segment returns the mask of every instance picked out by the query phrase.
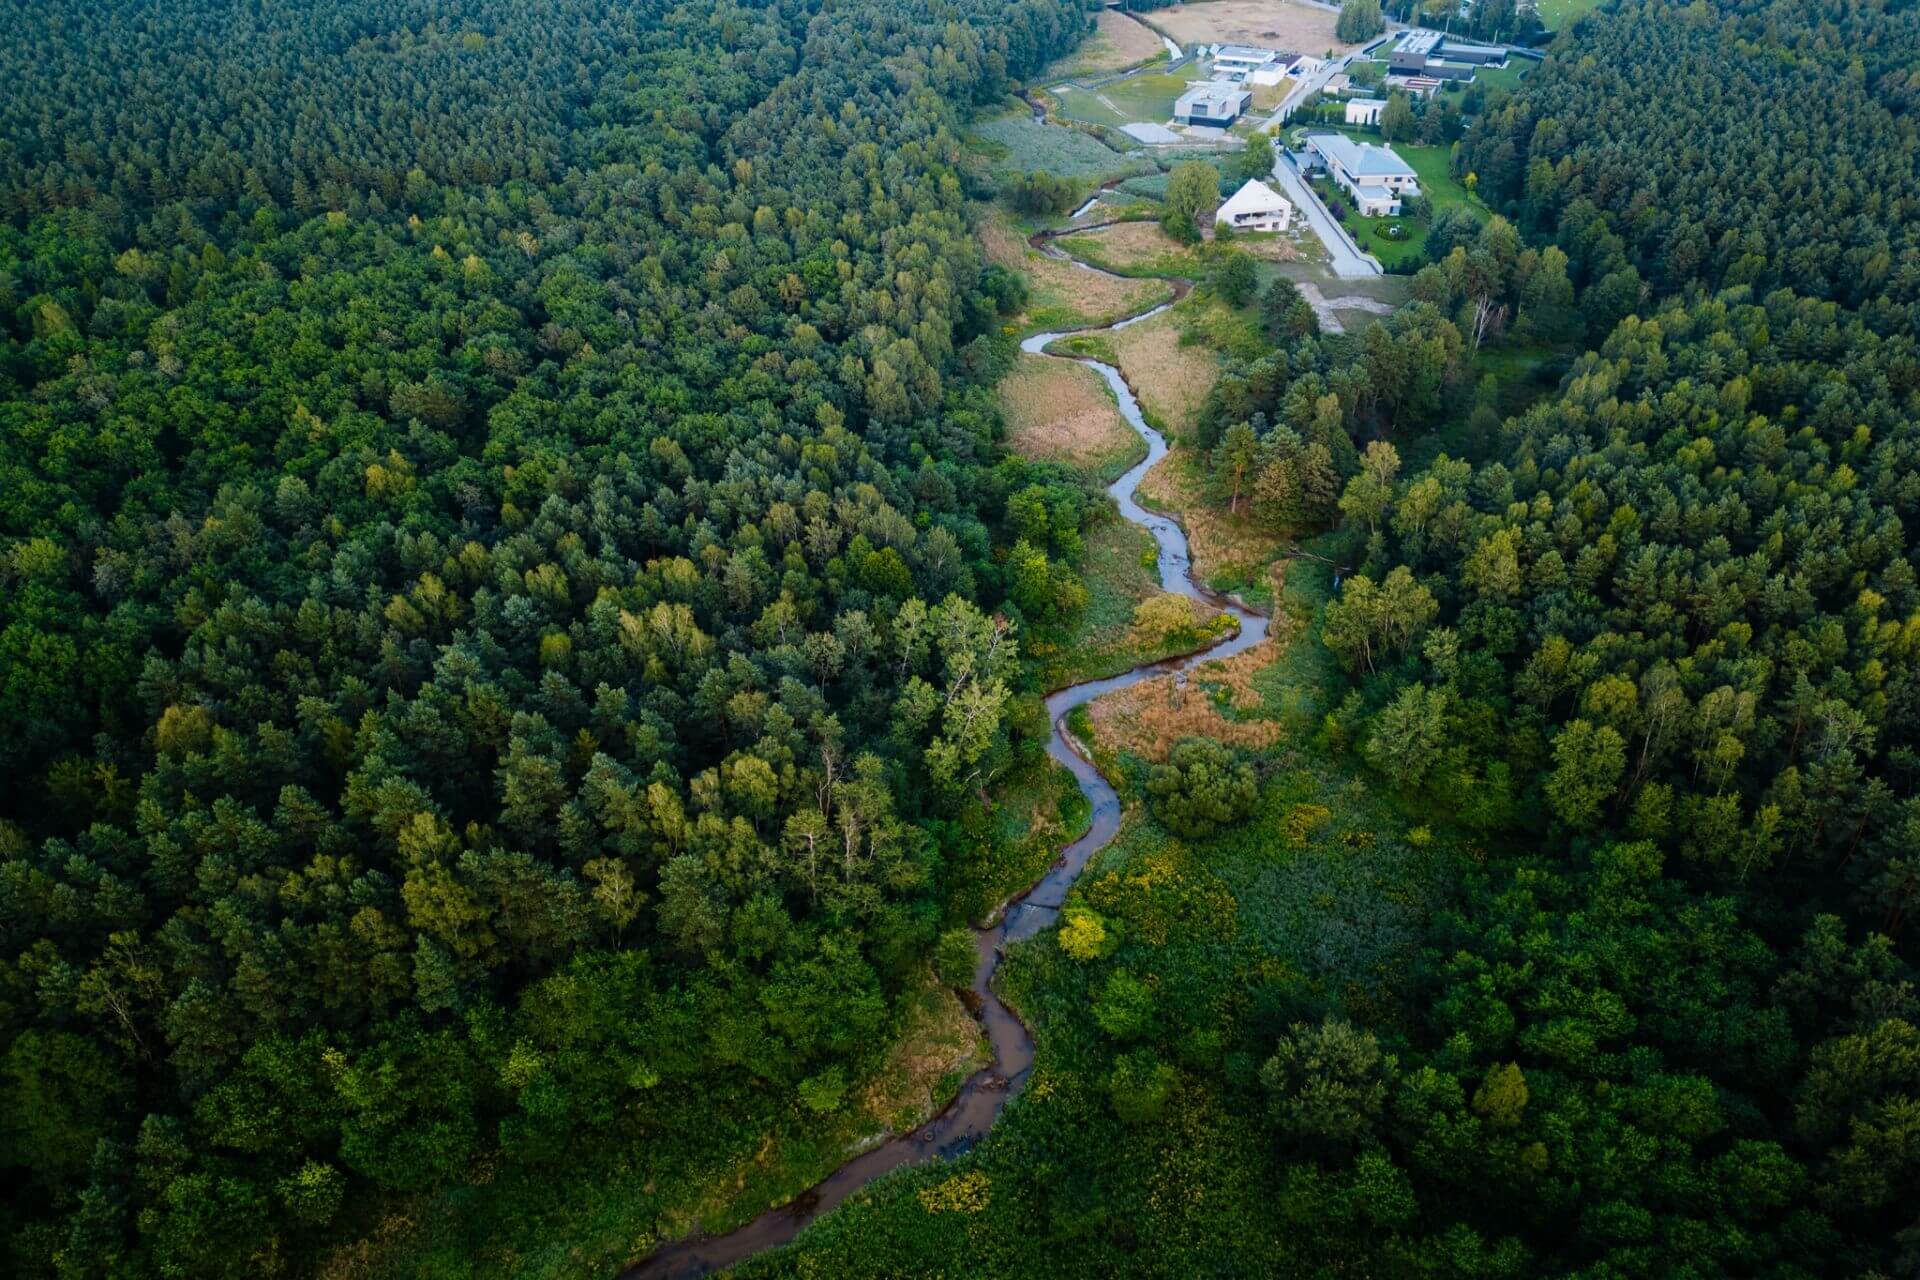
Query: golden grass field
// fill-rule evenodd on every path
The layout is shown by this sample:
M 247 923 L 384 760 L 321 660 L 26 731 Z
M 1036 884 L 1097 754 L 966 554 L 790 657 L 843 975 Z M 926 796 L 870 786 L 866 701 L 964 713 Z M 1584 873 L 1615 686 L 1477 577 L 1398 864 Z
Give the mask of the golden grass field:
M 1336 40 L 1337 13 L 1283 0 L 1207 0 L 1155 11 L 1151 19 L 1182 43 L 1236 43 L 1293 51 L 1317 57 L 1332 49 L 1338 55 L 1359 46 Z
M 1055 243 L 1076 256 L 1100 266 L 1121 271 L 1147 270 L 1157 274 L 1197 277 L 1206 267 L 1200 254 L 1169 237 L 1157 222 L 1144 220 L 1116 224 L 1059 238 Z M 1302 257 L 1297 247 L 1284 233 L 1241 233 L 1231 243 L 1258 259 L 1280 262 L 1295 261 Z
M 1172 288 L 1163 281 L 1116 279 L 1091 272 L 1034 250 L 998 209 L 992 209 L 981 221 L 977 231 L 989 261 L 1024 275 L 1031 291 L 1026 313 L 1028 327 L 1067 328 L 1106 324 L 1141 310 L 1169 296 Z
M 1146 268 L 1167 274 L 1190 274 L 1197 268 L 1199 259 L 1193 251 L 1168 236 L 1154 220 L 1121 223 L 1062 237 L 1055 243 L 1071 254 L 1110 269 L 1131 270 Z
M 1196 574 L 1205 582 L 1222 573 L 1245 579 L 1251 577 L 1283 551 L 1283 542 L 1242 514 L 1229 513 L 1225 500 L 1216 502 L 1207 495 L 1193 449 L 1176 443 L 1167 455 L 1143 477 L 1139 492 L 1156 507 L 1176 513 L 1187 533 Z
M 1264 705 L 1264 698 L 1252 683 L 1255 674 L 1272 664 L 1293 635 L 1283 618 L 1277 618 L 1264 643 L 1227 659 L 1203 663 L 1187 672 L 1184 686 L 1173 673 L 1159 676 L 1095 700 L 1087 709 L 1099 751 L 1128 751 L 1154 763 L 1164 762 L 1172 745 L 1184 737 L 1206 737 L 1234 747 L 1258 749 L 1270 746 L 1283 734 L 1282 726 L 1271 719 L 1236 719 L 1223 712 L 1221 702 L 1238 711 L 1253 711 Z M 1272 566 L 1273 593 L 1278 599 L 1284 576 L 1285 562 Z
M 1102 10 L 1096 17 L 1096 31 L 1071 54 L 1049 66 L 1040 79 L 1078 75 L 1090 75 L 1122 69 L 1143 61 L 1164 49 L 1160 39 L 1143 24 L 1112 10 Z
M 1147 412 L 1177 434 L 1191 429 L 1203 401 L 1220 375 L 1220 357 L 1202 344 L 1181 345 L 1182 326 L 1178 310 L 1171 310 L 1138 324 L 1103 335 L 1115 356 L 1116 361 Z
M 1145 454 L 1141 438 L 1127 426 L 1099 374 L 1078 362 L 1022 353 L 999 386 L 1001 405 L 1008 428 L 1007 447 L 1022 456 L 1043 460 L 1062 461 L 1096 474 L 1120 470 Z

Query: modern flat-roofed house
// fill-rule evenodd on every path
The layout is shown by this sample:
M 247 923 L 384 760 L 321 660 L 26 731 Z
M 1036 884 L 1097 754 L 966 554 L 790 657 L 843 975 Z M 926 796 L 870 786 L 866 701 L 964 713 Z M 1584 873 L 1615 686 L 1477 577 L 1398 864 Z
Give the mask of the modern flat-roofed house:
M 1399 43 L 1389 54 L 1389 72 L 1399 74 L 1424 74 L 1430 58 L 1434 56 L 1442 38 L 1438 32 L 1413 31 L 1404 36 Z
M 1352 195 L 1363 217 L 1396 216 L 1401 212 L 1402 196 L 1420 194 L 1416 172 L 1388 146 L 1356 142 L 1343 134 L 1316 133 L 1307 135 L 1306 145 L 1322 157 L 1331 176 Z
M 1355 98 L 1347 101 L 1345 109 L 1345 122 L 1350 125 L 1378 125 L 1381 114 L 1387 105 L 1386 100 L 1375 98 Z
M 1236 230 L 1261 231 L 1284 231 L 1291 224 L 1294 205 L 1260 180 L 1249 180 L 1231 197 L 1220 205 L 1216 212 L 1216 224 L 1229 226 Z
M 1191 87 L 1177 99 L 1174 116 L 1178 122 L 1189 125 L 1224 127 L 1231 125 L 1244 110 L 1252 94 L 1236 84 L 1217 81 Z
M 1264 86 L 1278 85 L 1289 77 L 1307 74 L 1300 69 L 1311 61 L 1296 53 L 1282 52 L 1277 55 L 1274 60 L 1248 73 L 1245 78 L 1247 83 Z
M 1213 71 L 1216 76 L 1223 76 L 1229 73 L 1249 74 L 1277 61 L 1281 55 L 1276 50 L 1240 45 L 1229 45 L 1217 46 L 1212 59 Z

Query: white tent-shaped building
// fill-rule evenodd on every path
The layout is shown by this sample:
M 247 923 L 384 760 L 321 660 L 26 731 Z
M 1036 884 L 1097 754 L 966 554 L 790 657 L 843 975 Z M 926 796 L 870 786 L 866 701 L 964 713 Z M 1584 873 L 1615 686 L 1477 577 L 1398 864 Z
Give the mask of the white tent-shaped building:
M 1235 230 L 1266 231 L 1283 231 L 1289 226 L 1294 212 L 1293 206 L 1287 199 L 1259 180 L 1250 180 L 1217 208 L 1215 224 L 1228 225 Z

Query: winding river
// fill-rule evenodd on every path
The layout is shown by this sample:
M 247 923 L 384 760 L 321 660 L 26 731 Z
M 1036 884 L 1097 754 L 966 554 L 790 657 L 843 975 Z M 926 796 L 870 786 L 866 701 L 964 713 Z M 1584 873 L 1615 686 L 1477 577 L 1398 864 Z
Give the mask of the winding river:
M 993 991 L 992 982 L 1005 946 L 1038 934 L 1057 920 L 1069 890 L 1094 853 L 1107 845 L 1119 830 L 1122 810 L 1117 792 L 1067 736 L 1064 719 L 1073 708 L 1152 677 L 1244 651 L 1263 641 L 1268 618 L 1200 585 L 1192 576 L 1187 539 L 1175 519 L 1145 510 L 1134 500 L 1139 481 L 1168 450 L 1163 435 L 1147 424 L 1131 387 L 1117 367 L 1085 357 L 1061 356 L 1091 366 L 1111 388 L 1124 419 L 1146 442 L 1148 455 L 1107 488 L 1123 517 L 1149 531 L 1158 546 L 1158 575 L 1162 589 L 1226 609 L 1238 622 L 1238 631 L 1194 654 L 1137 667 L 1118 675 L 1068 686 L 1045 700 L 1052 726 L 1048 753 L 1070 771 L 1092 806 L 1088 831 L 1065 848 L 1043 877 L 1011 899 L 995 924 L 975 930 L 978 964 L 967 1002 L 987 1032 L 992 1061 L 968 1079 L 945 1110 L 916 1129 L 862 1152 L 790 1203 L 769 1210 L 742 1227 L 721 1236 L 698 1234 L 668 1243 L 623 1273 L 620 1280 L 678 1280 L 705 1275 L 791 1241 L 806 1225 L 876 1179 L 899 1168 L 965 1152 L 991 1129 L 1005 1105 L 1024 1088 L 1034 1063 L 1034 1042 L 1029 1031 Z M 1021 343 L 1021 351 L 1036 354 L 1067 333 L 1038 333 Z M 1092 333 L 1117 330 L 1145 320 L 1173 305 L 1162 304 Z M 1099 273 L 1050 244 L 1044 234 L 1033 241 L 1045 253 Z

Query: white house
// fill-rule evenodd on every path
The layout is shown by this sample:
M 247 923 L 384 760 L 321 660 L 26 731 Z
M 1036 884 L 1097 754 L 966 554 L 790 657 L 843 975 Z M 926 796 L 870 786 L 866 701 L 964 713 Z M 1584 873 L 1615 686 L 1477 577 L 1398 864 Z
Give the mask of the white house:
M 1369 98 L 1357 98 L 1347 101 L 1345 111 L 1345 122 L 1350 125 L 1377 125 L 1387 103 L 1385 99 Z
M 1220 127 L 1230 126 L 1244 110 L 1251 97 L 1248 91 L 1235 84 L 1216 81 L 1191 87 L 1177 99 L 1174 118 L 1182 124 Z
M 1229 44 L 1218 46 L 1213 55 L 1213 71 L 1216 76 L 1224 77 L 1229 74 L 1248 75 L 1275 62 L 1281 57 L 1276 50 Z
M 1217 208 L 1215 220 L 1217 225 L 1227 225 L 1235 230 L 1266 231 L 1284 231 L 1291 224 L 1294 209 L 1289 201 L 1259 180 L 1249 180 L 1231 197 Z
M 1307 136 L 1305 145 L 1323 159 L 1331 176 L 1353 196 L 1362 216 L 1397 216 L 1401 211 L 1401 197 L 1420 194 L 1416 172 L 1388 146 L 1356 142 L 1341 133 L 1314 133 Z

